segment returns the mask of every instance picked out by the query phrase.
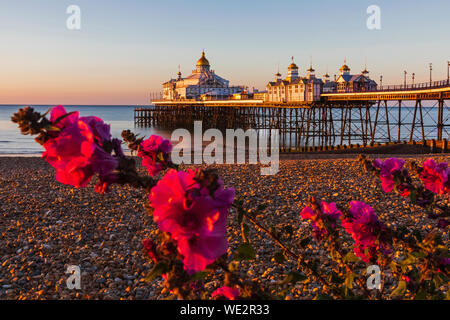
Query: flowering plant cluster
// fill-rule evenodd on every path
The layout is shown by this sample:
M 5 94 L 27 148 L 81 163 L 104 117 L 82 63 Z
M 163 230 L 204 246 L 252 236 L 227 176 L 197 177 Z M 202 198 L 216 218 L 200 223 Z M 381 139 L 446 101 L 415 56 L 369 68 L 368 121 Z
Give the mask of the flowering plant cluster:
M 366 172 L 370 172 L 379 177 L 382 183 L 382 188 L 386 193 L 397 192 L 401 197 L 409 198 L 413 204 L 425 209 L 429 218 L 438 220 L 438 226 L 445 229 L 449 224 L 450 208 L 445 203 L 449 197 L 450 191 L 450 169 L 447 163 L 436 163 L 434 159 L 426 159 L 421 167 L 414 161 L 408 163 L 408 168 L 405 167 L 405 161 L 401 159 L 391 158 L 384 161 L 377 159 L 373 161 L 364 156 L 360 156 L 358 160 L 362 165 Z
M 379 221 L 375 211 L 368 205 L 363 202 L 353 201 L 350 204 L 349 214 L 342 220 L 342 225 L 348 234 L 350 234 L 355 242 L 354 249 L 354 253 L 366 263 L 376 263 L 378 255 L 382 254 L 386 256 L 391 253 L 389 241 L 389 234 L 387 226 L 383 223 Z
M 153 134 L 146 140 L 128 130 L 122 131 L 122 138 L 132 152 L 136 152 L 149 175 L 140 175 L 135 159 L 124 154 L 121 140 L 111 137 L 110 127 L 97 117 L 79 117 L 77 112 L 67 113 L 63 106 L 57 106 L 51 110 L 49 119 L 30 108 L 20 109 L 11 119 L 18 124 L 23 134 L 38 135 L 36 139 L 45 149 L 43 157 L 56 171 L 56 178 L 59 182 L 79 188 L 88 186 L 92 178 L 96 177 L 95 192 L 106 193 L 112 184 L 126 184 L 146 190 L 149 194 L 147 209 L 158 228 L 155 238 L 142 240 L 142 245 L 153 266 L 145 280 L 163 279 L 163 292 L 170 297 L 181 299 L 288 299 L 289 289 L 299 283 L 318 282 L 322 286 L 316 289 L 316 299 L 373 299 L 382 298 L 443 299 L 441 286 L 448 282 L 449 252 L 438 233 L 430 233 L 426 235 L 400 227 L 396 229 L 385 224 L 370 205 L 359 201 L 352 201 L 344 207 L 310 198 L 306 207 L 299 213 L 298 222 L 306 221 L 311 223 L 312 237 L 307 235 L 300 239 L 293 238 L 294 226 L 285 226 L 282 231 L 258 221 L 256 214 L 268 209 L 263 203 L 256 208 L 247 208 L 243 199 L 235 199 L 235 190 L 224 186 L 222 179 L 212 170 L 181 170 L 171 162 L 170 155 L 172 148 L 171 142 Z M 413 162 L 406 169 L 404 160 L 394 159 L 370 161 L 367 157 L 359 157 L 359 161 L 366 170 L 380 177 L 382 188 L 386 193 L 397 192 L 428 212 L 429 218 L 438 219 L 440 228 L 448 227 L 448 209 L 440 199 L 448 197 L 450 186 L 450 170 L 446 163 L 436 163 L 430 158 L 422 167 Z M 256 279 L 245 279 L 238 274 L 242 261 L 252 261 L 257 256 L 249 235 L 250 226 L 269 237 L 280 249 L 274 256 L 273 263 L 292 266 L 275 292 Z M 378 285 L 368 287 L 364 273 L 375 265 L 384 272 L 388 270 L 396 278 L 397 286 L 392 292 L 386 292 L 382 275 Z M 243 239 L 235 251 L 229 248 L 227 238 L 230 214 L 234 215 Z M 222 278 L 222 284 L 212 292 L 206 289 L 207 281 Z M 330 260 L 328 269 L 319 268 L 325 251 Z

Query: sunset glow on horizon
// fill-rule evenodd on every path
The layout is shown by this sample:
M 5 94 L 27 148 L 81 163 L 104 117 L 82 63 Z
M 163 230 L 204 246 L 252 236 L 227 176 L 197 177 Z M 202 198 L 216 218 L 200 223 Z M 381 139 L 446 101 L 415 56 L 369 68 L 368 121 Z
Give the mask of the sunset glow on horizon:
M 190 75 L 203 48 L 213 69 L 233 85 L 245 85 L 263 90 L 279 67 L 284 77 L 292 55 L 304 75 L 311 59 L 319 77 L 327 72 L 333 77 L 346 59 L 352 71 L 360 72 L 366 63 L 372 79 L 378 81 L 383 74 L 383 84 L 403 84 L 404 69 L 408 71 L 408 82 L 414 71 L 417 83 L 429 81 L 429 63 L 433 63 L 433 80 L 446 79 L 450 47 L 445 34 L 450 28 L 448 17 L 450 2 L 436 0 L 408 7 L 406 1 L 376 1 L 382 11 L 382 30 L 370 30 L 366 28 L 366 8 L 373 3 L 369 1 L 348 1 L 342 4 L 326 0 L 319 3 L 299 1 L 220 2 L 202 1 L 173 1 L 169 4 L 163 1 L 128 1 L 126 7 L 119 1 L 53 1 L 49 0 L 35 1 L 26 0 L 19 3 L 0 1 L 0 34 L 4 45 L 1 52 L 0 104 L 73 104 L 138 105 L 149 104 L 150 93 L 162 91 L 162 83 L 176 77 L 179 64 L 183 75 Z M 66 7 L 76 3 L 81 9 L 81 30 L 68 30 L 66 26 Z

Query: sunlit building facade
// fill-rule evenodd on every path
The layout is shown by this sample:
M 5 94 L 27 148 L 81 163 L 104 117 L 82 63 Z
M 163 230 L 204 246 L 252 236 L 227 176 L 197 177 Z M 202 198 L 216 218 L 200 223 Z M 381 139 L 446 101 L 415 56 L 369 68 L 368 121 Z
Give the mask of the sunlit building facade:
M 215 74 L 214 70 L 210 70 L 210 62 L 206 59 L 204 51 L 202 54 L 196 65 L 196 69 L 192 71 L 192 74 L 185 78 L 183 78 L 181 72 L 179 70 L 177 79 L 172 79 L 163 84 L 163 100 L 225 100 L 230 98 L 233 94 L 242 92 L 246 89 L 242 86 L 229 86 L 229 81 Z
M 377 89 L 377 83 L 373 80 L 369 78 L 369 72 L 366 67 L 360 74 L 354 75 L 350 74 L 350 69 L 345 63 L 340 69 L 340 74 L 336 81 L 336 86 L 337 92 L 343 93 L 346 92 L 359 92 L 372 91 Z
M 278 71 L 273 82 L 268 83 L 267 88 L 266 101 L 271 102 L 300 102 L 319 101 L 321 97 L 323 82 L 321 79 L 315 77 L 315 70 L 310 66 L 305 77 L 299 77 L 299 67 L 292 61 L 288 68 L 288 74 L 286 78 L 282 79 L 281 75 Z

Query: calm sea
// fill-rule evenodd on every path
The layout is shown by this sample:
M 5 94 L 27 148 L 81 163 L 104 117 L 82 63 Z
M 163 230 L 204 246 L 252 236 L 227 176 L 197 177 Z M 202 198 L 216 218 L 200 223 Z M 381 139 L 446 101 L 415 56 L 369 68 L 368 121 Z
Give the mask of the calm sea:
M 19 154 L 24 155 L 40 155 L 43 150 L 42 146 L 35 142 L 33 137 L 26 135 L 22 135 L 16 123 L 11 122 L 11 117 L 18 109 L 24 107 L 20 105 L 0 105 L 0 154 L 5 155 L 15 155 Z M 134 106 L 64 106 L 68 112 L 75 111 L 79 111 L 80 116 L 96 116 L 101 118 L 107 123 L 111 125 L 111 132 L 113 136 L 120 138 L 122 130 L 129 129 L 142 135 L 148 136 L 155 133 L 166 137 L 170 137 L 170 133 L 156 130 L 152 128 L 135 128 L 134 123 L 133 114 Z M 53 106 L 31 106 L 37 111 L 44 113 Z
M 120 138 L 122 130 L 129 129 L 143 136 L 147 137 L 152 134 L 157 134 L 169 139 L 171 135 L 171 131 L 152 128 L 137 128 L 134 124 L 134 106 L 65 106 L 67 111 L 79 111 L 80 116 L 96 116 L 101 118 L 107 123 L 111 125 L 111 132 L 113 136 Z M 44 149 L 34 141 L 34 137 L 27 135 L 22 135 L 16 124 L 11 122 L 11 117 L 22 105 L 0 105 L 0 155 L 32 155 L 39 156 Z M 437 106 L 424 106 L 423 114 L 426 138 L 431 139 L 436 137 Z M 408 140 L 410 133 L 410 125 L 412 122 L 414 107 L 408 106 L 403 108 L 402 118 L 402 122 L 409 125 L 402 127 L 401 140 Z M 392 137 L 397 137 L 396 127 L 398 108 L 391 106 L 389 111 Z M 386 129 L 384 116 L 380 117 L 376 137 L 379 136 L 380 140 L 384 139 Z M 419 120 L 417 118 L 414 136 L 415 140 L 421 140 L 421 136 Z M 53 106 L 31 106 L 37 111 L 44 113 Z M 447 107 L 444 115 L 445 123 L 448 123 L 450 118 L 450 111 Z M 443 138 L 450 138 L 450 134 L 446 126 Z M 335 127 L 337 133 L 340 129 L 340 121 L 336 121 Z M 372 122 L 375 118 L 375 108 L 371 108 Z M 352 130 L 358 131 L 358 124 L 352 124 Z M 267 132 L 261 130 L 259 134 L 267 138 Z M 362 141 L 356 140 L 352 143 L 362 143 Z

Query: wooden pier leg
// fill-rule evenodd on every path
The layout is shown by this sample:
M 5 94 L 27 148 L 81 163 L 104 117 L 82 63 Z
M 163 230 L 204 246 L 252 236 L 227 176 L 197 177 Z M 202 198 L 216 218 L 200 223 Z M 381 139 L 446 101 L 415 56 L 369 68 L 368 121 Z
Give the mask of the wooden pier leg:
M 437 140 L 440 141 L 443 139 L 443 135 L 444 119 L 443 110 L 444 112 L 444 101 L 442 98 L 438 103 L 438 114 L 437 133 Z
M 371 144 L 373 145 L 374 143 L 376 131 L 376 127 L 378 122 L 379 111 L 381 102 L 379 99 L 377 106 L 376 114 L 375 116 L 374 125 L 372 129 Z
M 417 112 L 419 101 L 420 100 L 416 100 L 415 108 L 414 111 L 412 124 L 410 133 L 410 137 L 409 141 L 412 142 L 413 140 L 413 134 L 414 134 L 416 118 Z
M 342 106 L 341 113 L 341 139 L 340 144 L 342 147 L 343 143 L 344 135 L 345 131 L 347 115 L 348 109 L 343 107 Z M 345 109 L 345 114 L 344 112 Z
M 388 137 L 388 142 L 391 142 L 390 125 L 389 122 L 389 113 L 387 104 L 387 100 L 384 100 L 385 106 L 386 118 L 386 122 Z
M 366 134 L 364 118 L 362 112 L 362 106 L 360 103 L 359 108 L 360 119 L 361 127 L 361 132 L 363 145 L 366 145 Z
M 295 138 L 294 136 L 295 140 L 295 149 L 297 152 L 298 148 L 298 137 L 299 133 L 298 128 L 299 130 L 298 123 L 298 108 L 295 108 Z
M 330 120 L 329 121 L 330 125 L 329 130 L 329 138 L 330 136 L 329 143 L 329 147 L 334 146 L 336 140 L 334 123 L 333 114 L 333 106 L 327 106 L 327 107 L 329 111 Z
M 311 112 L 312 112 L 311 108 L 308 108 L 307 115 L 307 123 L 306 132 L 305 143 L 305 147 L 306 149 L 309 145 L 310 128 L 311 122 Z
M 311 107 L 312 113 L 313 113 L 312 128 L 312 147 L 315 148 L 316 144 L 316 113 L 316 109 L 313 107 Z
M 350 106 L 349 105 L 347 101 L 347 107 L 349 111 L 348 124 L 348 141 L 349 147 L 351 144 L 352 128 L 352 107 Z
M 401 129 L 402 121 L 401 116 L 402 100 L 399 100 L 398 111 L 398 122 L 397 120 L 398 126 L 398 135 L 397 142 L 400 143 L 401 143 Z
M 420 119 L 422 134 L 422 140 L 425 144 L 426 139 L 425 138 L 424 125 L 423 121 L 422 106 L 421 100 L 419 100 L 419 107 L 420 115 Z

